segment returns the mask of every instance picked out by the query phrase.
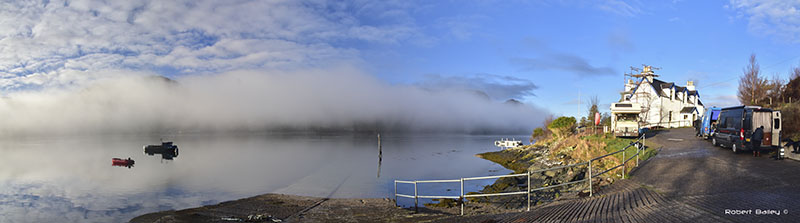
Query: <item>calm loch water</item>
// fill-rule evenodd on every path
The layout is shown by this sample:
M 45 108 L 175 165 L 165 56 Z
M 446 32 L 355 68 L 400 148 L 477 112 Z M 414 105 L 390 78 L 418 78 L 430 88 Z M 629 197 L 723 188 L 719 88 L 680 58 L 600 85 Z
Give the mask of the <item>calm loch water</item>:
M 382 159 L 379 163 L 376 135 L 250 134 L 234 135 L 184 134 L 163 136 L 142 135 L 106 136 L 5 138 L 0 141 L 0 222 L 122 222 L 139 215 L 156 211 L 194 207 L 266 193 L 277 193 L 336 198 L 367 197 L 391 197 L 393 192 L 393 179 L 442 179 L 503 174 L 510 172 L 498 165 L 473 156 L 478 153 L 497 150 L 492 141 L 505 136 L 443 135 L 382 135 Z M 179 149 L 178 157 L 145 154 L 142 147 L 147 144 L 158 144 L 161 137 L 175 142 Z M 136 163 L 130 168 L 110 165 L 113 157 L 134 159 Z M 467 185 L 473 190 L 489 182 Z M 452 188 L 434 188 L 442 192 Z M 526 136 L 515 136 L 524 140 Z

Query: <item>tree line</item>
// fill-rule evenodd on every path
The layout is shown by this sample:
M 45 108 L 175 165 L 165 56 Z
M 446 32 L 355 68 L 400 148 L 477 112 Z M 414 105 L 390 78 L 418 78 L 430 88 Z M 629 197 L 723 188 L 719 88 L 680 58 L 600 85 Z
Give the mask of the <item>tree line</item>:
M 738 93 L 737 95 L 740 102 L 745 105 L 753 105 L 767 107 L 779 106 L 785 103 L 793 103 L 800 99 L 800 78 L 800 67 L 794 67 L 790 69 L 790 79 L 788 82 L 775 73 L 771 78 L 763 77 L 759 64 L 756 59 L 756 54 L 751 54 L 748 65 L 743 70 L 743 74 L 739 81 Z
M 770 78 L 765 77 L 762 73 L 755 54 L 751 54 L 747 66 L 743 68 L 743 73 L 739 80 L 739 83 L 737 96 L 740 103 L 744 105 L 752 105 L 770 108 L 782 111 L 783 128 L 783 136 L 786 138 L 791 138 L 795 140 L 800 140 L 800 103 L 797 102 L 800 100 L 800 67 L 792 67 L 789 71 L 789 77 L 788 81 L 775 74 Z

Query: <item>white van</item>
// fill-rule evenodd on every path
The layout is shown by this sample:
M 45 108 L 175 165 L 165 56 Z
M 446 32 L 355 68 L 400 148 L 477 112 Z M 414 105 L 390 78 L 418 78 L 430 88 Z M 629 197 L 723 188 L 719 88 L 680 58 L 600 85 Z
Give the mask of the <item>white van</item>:
M 622 102 L 620 103 L 612 103 L 611 107 L 610 107 L 612 115 L 611 116 L 611 129 L 615 136 L 622 136 L 635 137 L 639 136 L 639 116 L 642 111 L 642 107 L 637 103 Z

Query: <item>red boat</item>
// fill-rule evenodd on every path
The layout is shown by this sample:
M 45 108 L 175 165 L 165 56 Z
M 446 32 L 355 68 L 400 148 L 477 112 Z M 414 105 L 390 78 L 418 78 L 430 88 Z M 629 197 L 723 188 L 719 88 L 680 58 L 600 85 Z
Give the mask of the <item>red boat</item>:
M 112 158 L 112 166 L 121 166 L 130 168 L 131 167 L 134 165 L 135 161 L 129 158 L 127 159 L 116 158 Z

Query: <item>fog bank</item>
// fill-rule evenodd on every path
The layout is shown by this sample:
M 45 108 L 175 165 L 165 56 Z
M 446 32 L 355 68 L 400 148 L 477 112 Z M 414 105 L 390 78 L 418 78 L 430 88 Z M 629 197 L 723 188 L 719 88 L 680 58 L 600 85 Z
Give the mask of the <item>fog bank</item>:
M 453 88 L 432 89 L 409 85 L 391 85 L 351 68 L 336 68 L 298 71 L 237 71 L 211 75 L 184 76 L 171 80 L 146 74 L 130 75 L 112 75 L 69 88 L 52 88 L 9 93 L 0 100 L 0 134 L 68 134 L 122 132 L 274 131 L 298 130 L 305 131 L 383 131 L 471 133 L 527 133 L 540 124 L 547 111 L 531 105 L 515 105 L 489 100 L 472 91 Z

